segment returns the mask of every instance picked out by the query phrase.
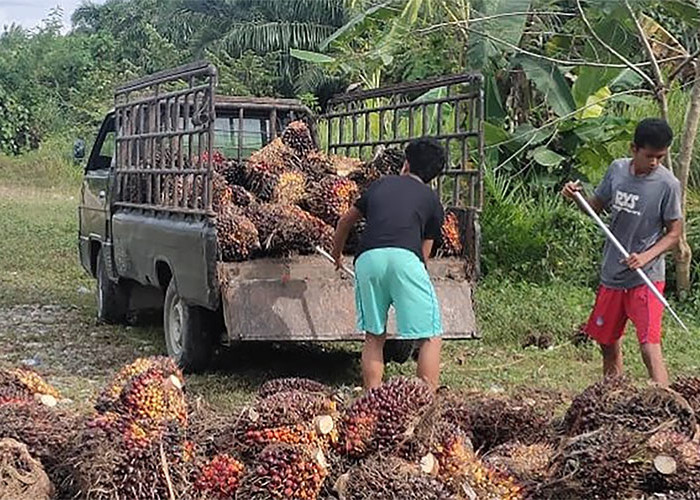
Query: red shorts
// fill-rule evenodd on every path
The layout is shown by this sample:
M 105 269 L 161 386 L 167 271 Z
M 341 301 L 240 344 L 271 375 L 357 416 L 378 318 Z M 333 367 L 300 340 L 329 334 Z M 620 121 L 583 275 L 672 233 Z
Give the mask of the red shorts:
M 594 308 L 585 328 L 585 332 L 598 343 L 604 345 L 609 345 L 614 343 L 623 336 L 628 318 L 635 326 L 639 343 L 659 344 L 661 340 L 661 326 L 664 307 L 657 297 L 644 285 L 629 289 L 615 289 L 601 285 L 598 291 Z M 665 282 L 656 282 L 655 284 L 658 290 L 663 293 Z

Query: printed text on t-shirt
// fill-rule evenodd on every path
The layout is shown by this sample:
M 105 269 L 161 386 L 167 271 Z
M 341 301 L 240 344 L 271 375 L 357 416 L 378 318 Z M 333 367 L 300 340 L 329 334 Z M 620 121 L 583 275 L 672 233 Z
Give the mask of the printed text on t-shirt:
M 640 217 L 641 213 L 639 210 L 635 210 L 637 207 L 637 203 L 640 197 L 640 196 L 632 193 L 628 193 L 618 190 L 617 189 L 613 205 L 613 209 L 623 211 Z

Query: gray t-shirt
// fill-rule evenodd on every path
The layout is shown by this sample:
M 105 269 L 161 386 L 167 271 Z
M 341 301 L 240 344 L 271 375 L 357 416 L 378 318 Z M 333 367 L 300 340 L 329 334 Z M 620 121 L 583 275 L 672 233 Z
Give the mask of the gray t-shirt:
M 603 206 L 611 213 L 610 229 L 623 246 L 631 253 L 640 253 L 652 247 L 665 234 L 665 223 L 682 218 L 680 183 L 667 168 L 660 166 L 646 176 L 635 176 L 631 170 L 631 159 L 620 159 L 614 161 L 609 167 L 603 180 L 595 191 L 595 196 L 603 202 Z M 643 284 L 641 277 L 624 263 L 622 255 L 612 243 L 606 239 L 601 270 L 601 281 L 603 285 L 613 288 L 629 289 Z M 652 281 L 663 281 L 665 277 L 665 265 L 664 256 L 660 255 L 645 266 L 644 270 Z

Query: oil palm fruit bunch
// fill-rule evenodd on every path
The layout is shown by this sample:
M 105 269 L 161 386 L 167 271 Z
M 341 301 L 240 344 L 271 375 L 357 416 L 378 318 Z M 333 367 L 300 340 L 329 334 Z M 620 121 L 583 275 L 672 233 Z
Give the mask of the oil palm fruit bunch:
M 368 165 L 364 165 L 352 171 L 346 176 L 347 179 L 355 182 L 358 186 L 360 193 L 364 193 L 368 189 L 371 184 L 382 177 L 382 174 L 379 170 Z
M 295 170 L 289 170 L 280 174 L 274 187 L 271 201 L 277 203 L 295 205 L 300 203 L 307 195 L 307 183 L 305 175 L 301 171 Z
M 230 187 L 232 195 L 232 202 L 235 206 L 244 208 L 249 206 L 255 202 L 255 198 L 253 194 L 248 191 L 243 187 L 239 185 L 232 185 Z
M 486 464 L 515 478 L 523 484 L 531 484 L 547 480 L 549 464 L 555 453 L 555 449 L 551 444 L 544 442 L 527 445 L 517 441 L 513 441 L 499 446 L 492 450 L 485 458 Z
M 616 426 L 605 426 L 590 432 L 569 438 L 552 462 L 552 479 L 541 488 L 543 498 L 579 498 L 607 500 L 631 498 L 637 494 L 641 481 L 637 464 L 631 459 L 644 440 L 644 436 Z
M 212 174 L 212 207 L 215 212 L 219 213 L 224 210 L 225 207 L 233 203 L 233 192 L 223 175 L 219 174 L 215 170 Z
M 396 499 L 407 500 L 457 500 L 459 497 L 448 490 L 445 485 L 435 478 L 421 471 L 419 467 L 412 463 L 395 457 L 386 457 L 376 456 L 360 463 L 341 476 L 336 483 L 338 494 L 342 500 L 392 500 Z
M 15 439 L 25 444 L 33 456 L 41 461 L 51 479 L 57 485 L 64 480 L 68 472 L 65 466 L 66 459 L 71 449 L 81 423 L 81 418 L 72 412 L 39 404 L 31 400 L 0 405 L 0 437 Z M 0 493 L 3 488 L 0 484 Z
M 14 369 L 0 369 L 0 405 L 8 403 L 24 401 L 32 401 L 36 400 L 41 402 L 47 406 L 55 406 L 60 396 L 58 390 L 49 384 L 35 371 L 27 368 L 16 368 Z
M 675 392 L 656 387 L 637 388 L 628 379 L 616 378 L 596 383 L 586 389 L 574 399 L 564 418 L 564 429 L 568 435 L 574 435 L 594 430 L 604 425 L 615 424 L 634 431 L 648 432 L 663 424 L 671 424 L 674 430 L 690 436 L 694 434 L 697 421 L 693 411 L 688 402 Z
M 265 398 L 281 392 L 288 392 L 292 391 L 310 393 L 324 394 L 328 395 L 332 392 L 329 387 L 317 381 L 305 378 L 290 377 L 292 378 L 280 378 L 268 380 L 259 387 L 256 395 L 260 398 Z
M 228 500 L 234 497 L 239 486 L 245 469 L 244 464 L 227 454 L 217 454 L 198 470 L 194 485 L 194 489 L 210 498 L 214 498 L 224 500 Z
M 266 397 L 257 400 L 243 412 L 244 416 L 240 421 L 246 430 L 255 429 L 259 430 L 303 423 L 313 422 L 316 417 L 326 415 L 334 416 L 338 413 L 337 403 L 324 393 L 312 392 L 305 392 L 293 390 L 285 392 L 278 392 Z
M 315 246 L 319 245 L 328 249 L 332 243 L 333 229 L 323 222 L 295 205 L 270 204 L 262 203 L 250 206 L 246 213 L 258 230 L 261 247 L 266 253 L 274 255 L 285 255 L 293 252 L 312 253 Z
M 316 500 L 319 496 L 322 485 L 328 473 L 325 457 L 321 451 L 311 447 L 280 444 L 266 447 L 257 457 L 255 463 L 244 476 L 235 499 L 244 500 L 271 500 L 275 499 L 294 500 Z
M 230 187 L 237 186 L 246 186 L 247 180 L 249 175 L 247 165 L 245 162 L 230 159 L 223 162 L 216 170 L 222 175 L 223 175 Z
M 402 150 L 395 148 L 380 148 L 366 167 L 370 170 L 377 170 L 381 176 L 390 175 L 398 175 L 401 171 L 406 158 L 404 153 Z
M 247 450 L 259 450 L 270 444 L 281 443 L 296 445 L 307 445 L 326 450 L 337 441 L 337 433 L 332 415 L 323 415 L 315 418 L 313 422 L 307 422 L 270 428 L 257 429 L 252 428 L 244 433 L 243 442 Z
M 215 149 L 212 151 L 211 160 L 212 168 L 217 171 L 221 169 L 224 164 L 227 160 L 221 151 Z M 209 151 L 203 151 L 201 155 L 202 163 L 202 168 L 204 168 L 209 158 Z M 197 156 L 193 160 L 193 165 L 197 165 L 199 164 Z
M 260 248 L 260 244 L 258 231 L 253 222 L 249 219 L 236 207 L 230 204 L 222 209 L 218 214 L 216 220 L 217 237 L 221 259 L 225 262 L 229 262 L 242 261 L 247 259 L 256 251 Z
M 249 159 L 249 167 L 259 163 L 267 164 L 273 170 L 279 173 L 289 170 L 301 170 L 301 158 L 295 150 L 284 143 L 282 139 L 278 137 L 259 150 L 253 153 Z
M 683 434 L 668 430 L 661 430 L 650 437 L 646 444 L 642 457 L 635 457 L 644 464 L 644 482 L 643 487 L 646 493 L 693 492 L 697 492 L 700 488 L 700 443 Z
M 311 132 L 307 124 L 301 120 L 297 120 L 289 123 L 282 133 L 281 138 L 282 142 L 293 149 L 300 155 L 305 155 L 310 152 L 312 152 L 315 148 Z
M 331 157 L 320 151 L 310 151 L 302 157 L 301 165 L 301 169 L 308 179 L 314 182 L 317 182 L 330 175 L 337 175 L 337 170 Z
M 470 411 L 474 449 L 485 452 L 501 444 L 517 439 L 524 443 L 529 444 L 543 440 L 552 431 L 553 408 L 526 397 L 489 394 L 467 396 L 466 403 Z
M 95 408 L 98 413 L 104 413 L 108 411 L 115 411 L 118 407 L 122 392 L 130 381 L 137 376 L 155 368 L 161 371 L 164 376 L 174 375 L 180 382 L 184 381 L 184 377 L 181 371 L 171 358 L 163 356 L 139 357 L 131 363 L 122 367 L 105 386 L 99 394 L 96 401 Z
M 462 241 L 460 233 L 459 222 L 457 215 L 452 212 L 448 212 L 445 217 L 441 230 L 441 244 L 440 251 L 445 256 L 460 256 L 463 250 Z
M 340 217 L 352 207 L 359 195 L 359 190 L 357 185 L 354 181 L 342 177 L 330 176 L 325 178 L 320 182 L 310 189 L 308 203 L 310 213 L 324 221 L 325 223 L 335 227 Z
M 680 377 L 669 387 L 684 397 L 689 403 L 696 413 L 700 413 L 700 377 Z
M 372 452 L 386 450 L 392 450 L 408 437 L 414 426 L 428 406 L 433 402 L 433 389 L 422 380 L 399 377 L 371 390 L 352 403 L 345 413 L 340 425 L 341 439 L 340 444 L 345 453 L 354 457 L 362 457 Z

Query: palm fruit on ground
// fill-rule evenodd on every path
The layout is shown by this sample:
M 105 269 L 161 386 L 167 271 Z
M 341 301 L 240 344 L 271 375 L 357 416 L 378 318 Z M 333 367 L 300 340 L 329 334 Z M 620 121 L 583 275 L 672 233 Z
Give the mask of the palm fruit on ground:
M 700 413 L 700 377 L 680 377 L 669 387 L 673 390 L 677 392 L 687 400 L 696 413 Z
M 330 176 L 325 178 L 309 190 L 308 204 L 310 213 L 324 221 L 325 223 L 335 227 L 340 217 L 352 207 L 359 195 L 359 190 L 357 184 L 351 180 L 343 177 Z
M 24 367 L 12 369 L 0 369 L 0 405 L 13 402 L 28 401 L 32 401 L 37 400 L 49 406 L 54 406 L 60 397 L 58 390 L 45 381 L 36 371 Z
M 352 403 L 345 413 L 340 426 L 341 437 L 340 446 L 345 453 L 354 457 L 362 457 L 372 452 L 393 450 L 403 441 L 408 438 L 415 425 L 434 399 L 432 387 L 420 380 L 399 377 L 369 391 Z
M 297 120 L 288 124 L 282 133 L 281 138 L 284 144 L 292 148 L 300 155 L 304 155 L 314 150 L 315 149 L 312 136 L 309 127 L 304 121 Z
M 215 456 L 197 470 L 194 486 L 195 490 L 206 495 L 210 498 L 215 498 L 223 500 L 227 500 L 233 498 L 240 484 L 243 473 L 245 468 L 243 463 L 226 454 L 221 454 Z
M 664 494 L 671 492 L 696 492 L 700 490 L 700 443 L 683 434 L 667 430 L 662 430 L 649 437 L 640 456 L 634 456 L 637 464 L 641 463 L 644 471 L 643 488 L 645 492 Z
M 593 385 L 586 389 L 574 399 L 564 418 L 564 430 L 570 436 L 594 430 L 604 425 L 614 424 L 640 432 L 648 432 L 663 424 L 671 423 L 674 430 L 691 436 L 695 433 L 696 419 L 691 407 L 681 396 L 672 391 L 655 387 L 637 388 L 626 378 L 606 379 Z
M 327 250 L 332 246 L 333 229 L 322 221 L 294 205 L 268 204 L 263 203 L 251 205 L 245 212 L 257 228 L 262 249 L 269 255 L 287 255 L 294 252 L 307 253 L 314 253 L 314 246 L 321 246 Z
M 279 444 L 268 446 L 257 456 L 255 463 L 244 476 L 235 499 L 244 500 L 270 500 L 274 499 L 297 500 L 316 500 L 319 496 L 322 485 L 328 473 L 325 458 L 321 451 L 310 447 Z
M 280 378 L 269 380 L 262 384 L 257 391 L 258 398 L 265 398 L 281 392 L 287 392 L 294 391 L 311 393 L 330 394 L 331 392 L 330 388 L 324 384 L 310 379 L 293 377 L 291 378 Z
M 253 222 L 249 219 L 236 207 L 232 205 L 228 205 L 218 213 L 216 220 L 217 237 L 221 259 L 225 262 L 229 262 L 242 261 L 248 259 L 256 251 L 260 248 L 260 244 L 258 231 Z
M 187 453 L 184 447 L 187 442 L 182 439 L 181 430 L 173 428 L 166 434 L 144 446 L 132 446 L 132 442 L 115 428 L 90 426 L 81 431 L 75 443 L 74 452 L 68 461 L 73 470 L 73 475 L 78 492 L 77 497 L 99 500 L 125 499 L 138 500 L 171 498 L 170 491 L 184 491 L 190 487 L 193 471 L 193 464 L 186 459 Z
M 241 424 L 247 429 L 265 429 L 302 423 L 312 422 L 316 417 L 324 415 L 337 415 L 337 403 L 327 395 L 323 393 L 293 390 L 284 392 L 278 392 L 266 397 L 257 400 L 242 413 Z
M 275 203 L 288 204 L 295 205 L 300 203 L 307 195 L 307 184 L 305 175 L 301 171 L 291 170 L 280 174 L 274 187 L 271 201 Z
M 552 424 L 554 409 L 531 398 L 517 395 L 509 396 L 497 394 L 476 394 L 466 396 L 466 404 L 470 411 L 472 422 L 473 445 L 476 450 L 485 452 L 501 444 L 517 439 L 526 444 L 530 444 L 545 439 L 552 430 Z
M 154 368 L 159 369 L 163 375 L 168 377 L 172 375 L 176 376 L 184 384 L 184 377 L 181 371 L 170 357 L 162 356 L 152 356 L 148 357 L 138 358 L 131 363 L 122 367 L 105 386 L 99 394 L 96 401 L 95 408 L 98 413 L 104 413 L 108 411 L 115 411 L 119 405 L 121 393 L 133 378 Z
M 233 203 L 233 193 L 224 176 L 214 171 L 212 174 L 212 207 L 215 212 L 219 213 L 224 210 L 225 207 Z
M 608 426 L 568 439 L 556 455 L 552 463 L 550 480 L 540 486 L 538 497 L 551 499 L 570 498 L 584 498 L 594 500 L 608 500 L 632 498 L 638 495 L 642 481 L 638 464 L 632 459 L 636 451 L 645 440 L 644 436 L 616 426 Z
M 38 404 L 30 400 L 22 402 L 0 405 L 0 437 L 15 439 L 27 445 L 30 453 L 36 458 L 41 461 L 51 479 L 57 486 L 64 481 L 68 474 L 65 465 L 65 461 L 68 455 L 81 423 L 81 418 L 77 415 L 67 411 Z
M 26 446 L 22 443 L 10 438 L 2 438 L 0 442 L 0 488 L 0 498 L 11 500 L 16 499 L 47 500 L 54 498 L 55 489 L 45 472 L 40 462 L 30 454 Z
M 419 467 L 412 463 L 395 457 L 384 457 L 378 456 L 367 460 L 353 467 L 336 482 L 339 495 L 343 500 L 392 500 L 396 499 L 407 500 L 456 500 L 460 497 L 450 492 L 439 480 L 427 474 L 423 473 Z
M 448 212 L 445 216 L 441 231 L 441 243 L 439 251 L 444 256 L 458 256 L 462 255 L 463 248 L 460 230 L 459 220 L 456 214 L 452 212 Z
M 537 443 L 526 445 L 517 441 L 513 441 L 494 448 L 485 458 L 486 463 L 496 469 L 516 478 L 520 482 L 524 484 L 531 484 L 542 481 L 547 478 L 549 465 L 555 453 L 554 447 L 548 443 Z
M 337 170 L 331 157 L 320 151 L 312 151 L 303 156 L 301 164 L 301 171 L 312 181 L 317 182 L 329 175 L 337 175 Z

